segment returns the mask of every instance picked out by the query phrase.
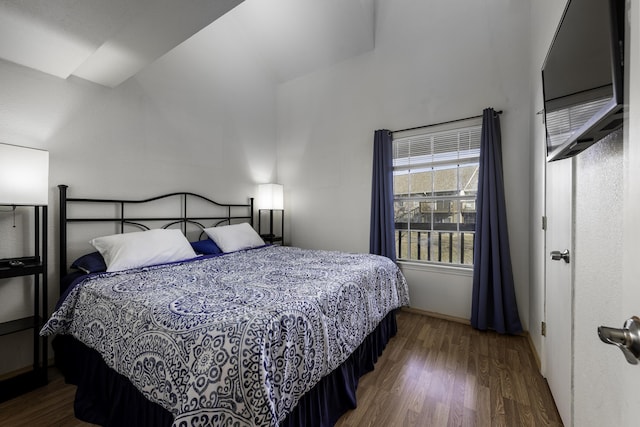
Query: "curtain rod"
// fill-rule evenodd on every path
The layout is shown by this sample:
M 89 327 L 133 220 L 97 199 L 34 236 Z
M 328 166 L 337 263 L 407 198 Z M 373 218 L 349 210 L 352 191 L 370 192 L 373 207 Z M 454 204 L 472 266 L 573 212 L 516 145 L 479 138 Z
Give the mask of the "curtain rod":
M 436 126 L 453 123 L 463 121 L 479 118 L 483 117 L 483 115 L 476 115 L 478 116 L 473 116 L 465 118 L 458 119 L 437 123 L 426 125 L 409 128 L 399 130 L 391 131 L 392 134 L 397 133 L 414 130 L 431 127 Z M 502 114 L 502 110 L 501 110 L 494 112 L 497 114 Z

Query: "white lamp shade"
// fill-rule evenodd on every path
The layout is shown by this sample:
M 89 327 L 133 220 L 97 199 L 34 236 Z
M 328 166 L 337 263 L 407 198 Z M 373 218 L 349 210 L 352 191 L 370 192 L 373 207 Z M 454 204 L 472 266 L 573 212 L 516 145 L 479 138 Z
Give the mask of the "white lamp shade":
M 258 194 L 257 203 L 258 209 L 280 210 L 284 208 L 283 199 L 283 185 L 270 183 L 268 184 L 260 184 L 258 187 Z
M 48 205 L 48 198 L 49 153 L 47 151 L 5 144 L 0 144 L 0 205 Z

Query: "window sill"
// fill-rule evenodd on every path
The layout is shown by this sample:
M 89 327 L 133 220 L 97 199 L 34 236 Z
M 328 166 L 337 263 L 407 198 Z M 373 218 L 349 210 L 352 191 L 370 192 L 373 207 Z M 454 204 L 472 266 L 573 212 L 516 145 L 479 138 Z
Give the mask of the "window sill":
M 397 261 L 397 264 L 403 269 L 418 271 L 443 273 L 471 277 L 473 276 L 473 266 L 468 266 L 452 265 L 429 263 L 406 261 Z

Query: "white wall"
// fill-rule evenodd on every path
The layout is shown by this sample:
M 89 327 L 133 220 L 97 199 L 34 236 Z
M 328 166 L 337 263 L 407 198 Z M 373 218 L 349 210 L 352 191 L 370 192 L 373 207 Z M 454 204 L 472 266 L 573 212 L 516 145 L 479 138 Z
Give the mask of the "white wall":
M 528 327 L 529 285 L 529 129 L 530 123 L 529 2 L 506 0 L 467 2 L 398 0 L 378 3 L 375 49 L 371 52 L 283 84 L 278 88 L 278 178 L 285 186 L 285 199 L 290 242 L 296 246 L 368 252 L 372 150 L 374 130 L 382 128 L 393 130 L 478 115 L 488 106 L 503 110 L 502 128 L 505 183 L 513 266 L 519 310 L 524 327 Z M 410 291 L 414 307 L 463 318 L 470 317 L 471 277 L 450 276 L 452 280 L 462 280 L 454 291 L 442 275 L 428 270 L 410 273 Z
M 227 202 L 244 203 L 255 191 L 256 183 L 275 179 L 276 156 L 275 84 L 273 78 L 256 66 L 250 49 L 246 49 L 238 29 L 222 18 L 117 88 L 109 89 L 74 78 L 63 80 L 0 60 L 0 142 L 46 149 L 50 151 L 50 297 L 52 306 L 58 296 L 57 263 L 57 184 L 68 184 L 70 196 L 122 197 L 127 198 L 145 197 L 175 190 L 190 190 Z M 16 229 L 12 227 L 12 215 L 0 212 L 0 257 L 21 256 L 26 254 L 21 242 L 32 240 L 27 236 L 31 225 L 19 215 Z M 0 287 L 0 322 L 30 315 L 31 296 L 22 286 L 4 286 Z M 0 374 L 29 365 L 30 351 L 29 333 L 0 338 L 0 347 L 17 349 L 10 354 L 6 351 L 0 352 Z

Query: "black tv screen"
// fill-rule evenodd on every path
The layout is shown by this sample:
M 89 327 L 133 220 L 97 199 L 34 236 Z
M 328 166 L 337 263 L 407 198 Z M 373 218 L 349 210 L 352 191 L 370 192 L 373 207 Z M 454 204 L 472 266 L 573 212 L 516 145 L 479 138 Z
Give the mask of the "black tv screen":
M 569 0 L 542 69 L 547 152 L 547 161 L 558 160 L 574 156 L 623 125 L 623 87 L 625 8 L 625 0 Z

